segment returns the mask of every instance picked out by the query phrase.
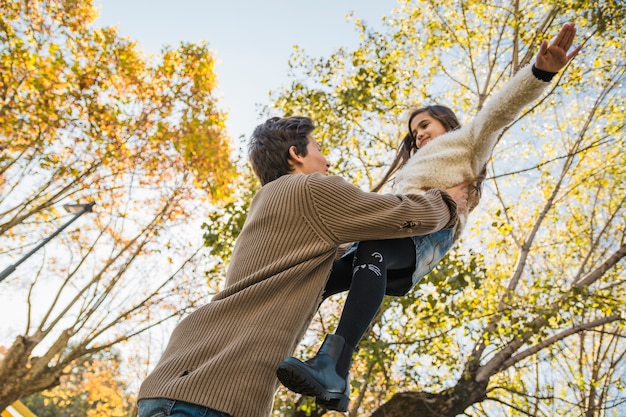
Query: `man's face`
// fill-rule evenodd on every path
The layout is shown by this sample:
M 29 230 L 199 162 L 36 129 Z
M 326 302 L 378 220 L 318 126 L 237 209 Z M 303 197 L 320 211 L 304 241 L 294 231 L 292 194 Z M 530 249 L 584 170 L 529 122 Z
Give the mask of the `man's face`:
M 307 155 L 303 157 L 302 169 L 302 173 L 307 174 L 318 172 L 324 175 L 328 175 L 328 170 L 330 166 L 330 162 L 326 158 L 321 152 L 320 146 L 311 134 L 308 135 L 309 142 L 307 146 Z

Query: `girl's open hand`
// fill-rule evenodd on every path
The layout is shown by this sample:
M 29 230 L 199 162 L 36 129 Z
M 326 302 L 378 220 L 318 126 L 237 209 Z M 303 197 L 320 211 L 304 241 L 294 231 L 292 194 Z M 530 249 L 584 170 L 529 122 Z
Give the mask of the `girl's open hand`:
M 550 44 L 544 40 L 541 45 L 535 64 L 536 68 L 544 71 L 556 73 L 561 69 L 582 49 L 582 44 L 575 48 L 571 53 L 567 53 L 573 43 L 576 33 L 576 29 L 574 23 L 565 23 L 560 32 Z

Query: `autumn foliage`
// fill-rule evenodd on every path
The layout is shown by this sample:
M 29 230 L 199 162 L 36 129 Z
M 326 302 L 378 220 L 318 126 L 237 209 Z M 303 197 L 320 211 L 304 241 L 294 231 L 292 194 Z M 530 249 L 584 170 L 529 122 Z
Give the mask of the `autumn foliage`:
M 207 214 L 206 205 L 228 199 L 234 174 L 229 139 L 224 126 L 226 115 L 219 108 L 214 92 L 217 85 L 213 58 L 206 44 L 182 44 L 176 47 L 166 46 L 158 57 L 147 56 L 134 41 L 119 35 L 115 27 L 96 28 L 92 23 L 98 14 L 90 0 L 8 0 L 0 2 L 0 252 L 4 265 L 17 259 L 68 219 L 61 206 L 65 203 L 96 201 L 95 210 L 13 273 L 3 284 L 3 294 L 10 294 L 26 308 L 6 323 L 13 331 L 14 339 L 3 341 L 8 350 L 0 361 L 0 409 L 25 395 L 55 386 L 74 364 L 84 362 L 93 354 L 125 340 L 193 306 L 196 285 L 189 280 L 203 279 L 202 270 L 191 272 L 198 250 L 182 228 Z

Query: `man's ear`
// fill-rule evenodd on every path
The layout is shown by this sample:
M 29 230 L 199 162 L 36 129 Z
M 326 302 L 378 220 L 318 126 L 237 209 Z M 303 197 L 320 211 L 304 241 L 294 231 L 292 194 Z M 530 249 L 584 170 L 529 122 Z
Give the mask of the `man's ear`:
M 303 162 L 303 158 L 300 154 L 299 156 L 296 146 L 291 146 L 289 149 L 289 160 L 290 164 L 295 165 L 301 164 Z

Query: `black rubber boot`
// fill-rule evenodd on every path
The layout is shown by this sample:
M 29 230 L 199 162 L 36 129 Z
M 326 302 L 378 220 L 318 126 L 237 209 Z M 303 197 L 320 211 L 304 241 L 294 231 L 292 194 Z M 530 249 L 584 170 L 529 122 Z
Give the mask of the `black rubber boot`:
M 330 410 L 347 411 L 349 400 L 349 377 L 343 377 L 336 373 L 336 365 L 341 355 L 345 342 L 343 337 L 335 334 L 328 334 L 316 356 L 305 362 L 292 357 L 287 358 L 278 366 L 277 375 L 282 384 L 292 391 L 303 395 L 317 397 L 318 403 Z

